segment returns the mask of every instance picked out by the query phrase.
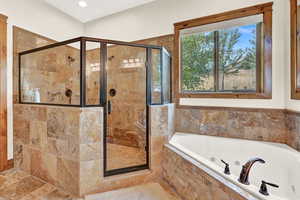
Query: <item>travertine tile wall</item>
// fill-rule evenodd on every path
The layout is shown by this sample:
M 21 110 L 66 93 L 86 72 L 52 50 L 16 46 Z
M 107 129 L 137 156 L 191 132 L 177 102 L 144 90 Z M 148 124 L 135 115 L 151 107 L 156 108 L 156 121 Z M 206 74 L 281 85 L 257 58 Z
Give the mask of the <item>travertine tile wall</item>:
M 56 42 L 54 41 L 41 36 L 22 29 L 17 27 L 13 27 L 13 78 L 13 97 L 14 103 L 18 103 L 18 89 L 19 85 L 18 81 L 19 69 L 18 53 L 24 51 L 36 48 L 54 43 Z
M 66 89 L 71 89 L 73 93 L 71 100 L 71 104 L 79 104 L 79 99 L 80 83 L 79 79 L 80 63 L 80 50 L 70 46 L 62 46 L 22 56 L 22 100 L 25 102 L 33 102 L 33 90 L 39 88 L 42 103 L 50 103 L 69 104 L 70 100 L 65 94 Z M 18 80 L 19 68 L 18 53 L 24 51 L 43 46 L 54 43 L 55 41 L 49 39 L 14 26 L 13 32 L 14 46 L 14 63 L 13 67 L 14 77 L 13 83 L 14 87 L 14 102 L 18 102 Z
M 172 187 L 183 200 L 206 200 L 210 199 L 219 200 L 247 200 L 236 192 L 228 187 L 223 183 L 215 179 L 199 168 L 183 158 L 170 149 L 166 147 L 164 149 L 163 176 L 164 180 Z
M 100 145 L 100 141 L 102 133 L 102 108 L 80 108 L 56 107 L 29 105 L 14 104 L 14 158 L 15 166 L 29 173 L 76 195 L 80 195 L 79 180 L 81 161 L 92 160 L 100 160 L 101 150 Z
M 100 156 L 99 159 L 89 159 L 81 160 L 80 167 L 80 194 L 86 194 L 91 193 L 108 191 L 109 190 L 121 188 L 148 182 L 161 178 L 162 168 L 162 162 L 163 158 L 162 154 L 163 150 L 163 146 L 168 142 L 168 139 L 174 130 L 173 122 L 174 114 L 174 107 L 173 103 L 168 105 L 158 106 L 151 106 L 150 111 L 151 118 L 150 119 L 150 163 L 150 171 L 139 172 L 132 174 L 128 174 L 105 178 L 103 176 L 103 155 Z M 97 143 L 96 149 L 102 148 L 103 144 L 101 143 L 100 148 Z
M 300 113 L 295 112 L 291 111 L 287 111 L 286 114 L 286 119 L 287 135 L 287 144 L 299 151 L 300 151 Z
M 155 106 L 151 107 L 151 128 L 150 143 L 151 147 L 150 156 L 150 171 L 133 175 L 126 175 L 110 178 L 103 178 L 103 171 L 103 112 L 102 108 L 81 108 L 61 107 L 29 105 L 14 104 L 14 158 L 15 166 L 75 195 L 82 195 L 94 192 L 101 192 L 133 185 L 150 181 L 161 177 L 161 167 L 163 146 L 174 131 L 174 127 L 172 124 L 174 116 L 174 105 Z
M 80 92 L 80 49 L 74 47 L 79 45 L 79 43 L 74 43 L 71 45 L 66 45 L 45 50 L 22 56 L 22 98 L 24 102 L 33 102 L 33 97 L 32 92 L 34 88 L 39 88 L 42 103 L 67 104 L 79 104 Z M 42 36 L 14 26 L 13 31 L 14 52 L 13 75 L 13 87 L 14 103 L 18 103 L 18 86 L 19 82 L 18 78 L 19 72 L 19 66 L 18 53 L 24 51 L 55 43 L 56 41 L 51 40 Z M 99 70 L 92 71 L 93 66 L 100 63 L 100 49 L 96 49 L 93 51 L 87 51 L 87 61 L 86 65 L 87 75 L 87 104 L 99 104 Z M 72 90 L 72 97 L 71 99 L 65 95 L 67 89 Z
M 299 151 L 300 151 L 300 125 L 300 114 L 296 112 L 287 110 L 257 109 L 231 108 L 191 108 L 176 108 L 175 130 L 178 132 L 183 132 L 207 135 L 254 140 L 261 141 L 276 142 L 286 144 Z
M 40 94 L 40 102 L 44 103 L 67 104 L 80 105 L 80 49 L 65 45 L 25 55 L 21 56 L 21 80 L 22 102 L 35 102 L 33 92 L 37 88 Z M 68 90 L 72 90 L 72 94 L 71 99 L 64 94 Z
M 274 142 L 287 143 L 287 136 L 285 122 L 285 111 L 283 110 L 254 109 L 214 108 L 176 108 L 176 131 L 181 132 L 194 133 L 206 135 L 245 139 Z
M 145 65 L 146 59 L 146 48 L 131 47 L 119 45 L 108 46 L 107 55 L 108 59 L 107 64 L 107 86 L 108 90 L 115 89 L 117 94 L 114 97 L 110 96 L 108 91 L 108 100 L 111 101 L 112 111 L 108 118 L 108 140 L 112 143 L 144 149 L 146 141 L 146 69 Z M 131 63 L 128 61 L 132 61 L 131 65 L 134 66 L 126 67 Z
M 96 48 L 96 49 L 87 50 L 86 55 L 86 82 L 86 101 L 88 105 L 99 105 L 100 103 L 100 78 L 99 80 L 100 74 L 100 48 Z M 89 46 L 90 42 L 86 44 Z

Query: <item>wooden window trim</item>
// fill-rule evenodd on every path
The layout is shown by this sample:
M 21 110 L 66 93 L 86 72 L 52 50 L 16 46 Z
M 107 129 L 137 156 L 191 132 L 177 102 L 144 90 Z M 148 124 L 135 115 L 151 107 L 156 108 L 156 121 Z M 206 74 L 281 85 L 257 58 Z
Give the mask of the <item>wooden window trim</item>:
M 2 171 L 8 169 L 10 164 L 7 159 L 7 17 L 1 14 L 0 15 L 0 171 Z
M 174 39 L 174 55 L 173 59 L 174 63 L 174 68 L 173 79 L 174 83 L 173 86 L 174 96 L 178 104 L 180 98 L 229 98 L 252 99 L 272 99 L 272 10 L 273 2 L 270 2 L 253 6 L 217 14 L 199 18 L 176 23 L 174 25 L 175 38 Z M 180 51 L 180 30 L 203 25 L 225 21 L 254 15 L 258 15 L 259 14 L 263 14 L 264 30 L 263 46 L 264 46 L 263 52 L 264 56 L 264 61 L 263 59 L 264 66 L 261 70 L 261 74 L 257 80 L 262 80 L 260 88 L 257 93 L 227 93 L 223 92 L 217 93 L 213 92 L 213 93 L 208 92 L 198 93 L 185 93 L 181 91 L 181 80 Z
M 297 79 L 300 79 L 300 58 L 297 58 L 299 53 L 298 51 L 297 44 L 298 43 L 297 38 L 297 32 L 299 32 L 298 24 L 299 22 L 297 18 L 300 17 L 300 16 L 297 15 L 297 0 L 290 0 L 290 6 L 291 34 L 291 65 L 290 70 L 291 68 L 291 75 L 290 73 L 291 79 L 291 99 L 293 99 L 300 100 L 300 85 L 297 85 Z

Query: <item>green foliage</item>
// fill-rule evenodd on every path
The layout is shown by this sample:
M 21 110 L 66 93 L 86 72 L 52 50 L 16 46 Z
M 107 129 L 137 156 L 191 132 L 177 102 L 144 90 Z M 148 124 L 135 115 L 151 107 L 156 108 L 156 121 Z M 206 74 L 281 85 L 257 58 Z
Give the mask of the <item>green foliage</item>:
M 194 90 L 201 89 L 199 90 L 205 89 L 201 87 L 205 80 L 213 70 L 214 50 L 213 52 L 214 46 L 214 32 L 209 33 L 205 34 L 204 33 L 192 35 L 183 38 L 181 48 L 182 46 L 182 59 L 183 71 L 182 76 L 185 89 Z
M 238 74 L 240 70 L 245 70 L 254 69 L 256 66 L 256 35 L 253 31 L 253 37 L 250 42 L 250 46 L 244 49 L 236 46 L 242 35 L 238 27 L 233 29 L 225 30 L 213 32 L 194 34 L 182 37 L 181 43 L 182 51 L 182 70 L 183 90 L 213 90 L 213 84 L 208 84 L 209 77 L 213 75 L 215 58 L 214 57 L 215 46 L 214 41 L 215 34 L 218 35 L 219 61 L 220 90 L 224 90 L 224 82 L 225 76 Z

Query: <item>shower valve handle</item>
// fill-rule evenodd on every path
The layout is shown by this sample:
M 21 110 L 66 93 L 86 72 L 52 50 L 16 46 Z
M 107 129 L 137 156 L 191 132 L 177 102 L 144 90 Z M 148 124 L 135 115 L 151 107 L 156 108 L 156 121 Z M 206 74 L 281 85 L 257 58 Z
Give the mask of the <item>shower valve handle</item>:
M 108 114 L 111 114 L 112 110 L 112 108 L 111 101 L 108 101 Z

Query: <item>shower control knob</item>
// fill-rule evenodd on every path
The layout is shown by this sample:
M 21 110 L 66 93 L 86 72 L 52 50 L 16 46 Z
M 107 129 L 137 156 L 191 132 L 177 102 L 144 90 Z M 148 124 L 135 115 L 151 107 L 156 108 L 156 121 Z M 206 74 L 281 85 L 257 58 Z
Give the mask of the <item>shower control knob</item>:
M 230 171 L 229 164 L 227 163 L 223 160 L 220 161 L 225 164 L 225 166 L 224 173 L 228 175 L 230 175 Z
M 110 96 L 112 97 L 116 96 L 117 91 L 114 89 L 110 89 L 109 92 Z

